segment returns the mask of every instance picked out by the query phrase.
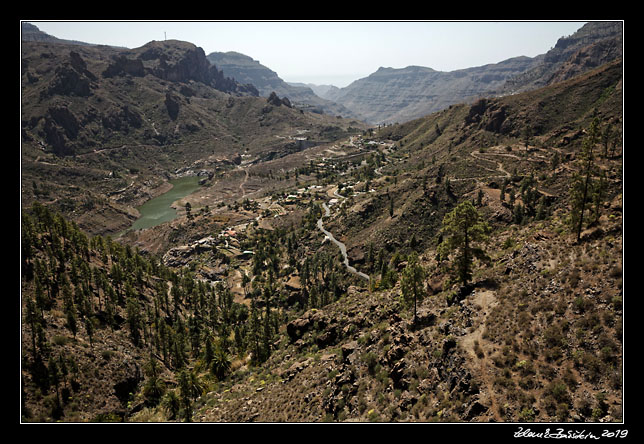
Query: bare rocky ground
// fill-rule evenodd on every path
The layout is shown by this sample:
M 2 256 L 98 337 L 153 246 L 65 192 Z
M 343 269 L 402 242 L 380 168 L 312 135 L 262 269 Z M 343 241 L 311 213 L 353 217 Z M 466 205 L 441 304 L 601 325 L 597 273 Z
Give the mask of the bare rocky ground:
M 548 229 L 532 233 L 527 229 L 515 234 L 520 245 L 498 258 L 497 268 L 504 267 L 501 279 L 483 271 L 477 284 L 459 302 L 448 304 L 443 291 L 428 297 L 419 308 L 419 325 L 413 326 L 411 313 L 400 304 L 398 290 L 373 292 L 353 286 L 344 298 L 320 310 L 311 310 L 287 325 L 277 351 L 261 369 L 250 370 L 242 366 L 218 391 L 201 396 L 195 420 L 211 422 L 424 421 L 450 421 L 511 422 L 519 420 L 550 421 L 620 421 L 621 413 L 620 368 L 610 363 L 619 361 L 621 337 L 621 307 L 618 303 L 620 280 L 618 263 L 590 261 L 604 245 L 600 240 L 574 247 L 557 241 Z M 595 273 L 581 266 L 577 286 L 588 302 L 581 311 L 578 290 L 558 293 L 561 288 L 571 285 L 569 277 L 581 265 L 614 269 L 612 282 L 598 281 Z M 606 347 L 617 353 L 613 362 Z M 596 356 L 603 361 L 595 362 L 591 356 Z M 562 413 L 564 402 L 570 407 Z

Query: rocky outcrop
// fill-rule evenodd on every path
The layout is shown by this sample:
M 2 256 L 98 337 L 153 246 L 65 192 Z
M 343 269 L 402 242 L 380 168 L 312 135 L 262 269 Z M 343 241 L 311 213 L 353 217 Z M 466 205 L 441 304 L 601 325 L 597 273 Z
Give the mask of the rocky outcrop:
M 80 128 L 80 123 L 74 114 L 70 111 L 68 107 L 62 105 L 58 105 L 49 108 L 45 117 L 43 129 L 46 143 L 51 146 L 53 150 L 56 154 L 61 156 L 73 154 L 74 150 L 70 142 L 77 138 Z
M 126 105 L 119 108 L 115 108 L 103 115 L 101 120 L 104 128 L 116 131 L 122 131 L 127 132 L 130 127 L 140 128 L 143 122 L 143 119 L 139 113 Z
M 87 65 L 78 52 L 70 51 L 70 65 L 74 70 L 88 78 L 92 81 L 97 81 L 97 77 L 91 72 L 87 69 Z
M 256 97 L 260 95 L 257 89 L 251 84 L 244 84 L 238 83 L 235 79 L 224 76 L 223 71 L 218 70 L 215 66 L 210 67 L 211 77 L 211 86 L 218 90 L 225 92 L 234 93 L 242 95 L 248 95 Z
M 506 107 L 498 104 L 496 101 L 488 99 L 482 98 L 472 105 L 468 114 L 465 119 L 465 124 L 468 125 L 477 124 L 477 128 L 496 133 L 507 133 L 509 130 L 508 125 L 504 125 L 507 113 Z
M 163 261 L 166 266 L 175 267 L 179 267 L 187 265 L 193 257 L 195 255 L 212 251 L 216 243 L 215 239 L 209 236 L 201 239 L 190 244 L 172 248 L 163 256 Z
M 137 77 L 141 77 L 145 75 L 145 71 L 143 65 L 142 60 L 138 59 L 132 59 L 122 54 L 114 56 L 112 61 L 106 70 L 101 74 L 105 77 L 111 77 L 129 75 Z
M 208 61 L 202 48 L 198 47 L 191 43 L 174 40 L 167 41 L 153 41 L 137 49 L 129 50 L 113 56 L 109 66 L 103 71 L 102 75 L 107 78 L 128 75 L 136 77 L 151 75 L 164 80 L 182 83 L 199 82 L 224 92 L 255 96 L 259 95 L 257 89 L 250 85 L 242 84 L 232 79 L 224 76 L 223 72 L 219 70 Z M 183 89 L 181 94 L 188 95 L 194 95 L 194 89 L 187 90 Z
M 74 153 L 68 144 L 63 132 L 59 126 L 55 124 L 52 120 L 46 118 L 43 128 L 46 143 L 51 146 L 54 153 L 60 156 L 68 155 Z
M 46 90 L 41 93 L 42 98 L 55 95 L 88 97 L 91 93 L 91 89 L 96 86 L 95 84 L 97 80 L 96 76 L 88 70 L 86 64 L 77 52 L 71 51 L 68 60 L 56 68 L 54 77 Z
M 291 108 L 292 106 L 290 101 L 287 97 L 283 97 L 282 99 L 279 98 L 275 92 L 272 92 L 267 99 L 268 103 L 274 106 L 279 106 L 283 105 L 288 107 Z
M 292 343 L 302 338 L 302 336 L 312 328 L 315 316 L 313 311 L 307 311 L 303 316 L 292 321 L 287 324 L 286 331 Z
M 177 82 L 186 82 L 193 80 L 206 84 L 210 84 L 210 63 L 208 62 L 202 49 L 190 43 L 172 40 L 160 42 L 154 41 L 147 44 L 137 50 L 137 58 L 142 61 L 146 72 L 159 78 L 170 81 Z
M 65 106 L 56 106 L 48 108 L 48 117 L 51 119 L 64 130 L 66 137 L 70 139 L 74 139 L 77 137 L 80 127 L 78 120 L 74 114 Z
M 180 102 L 179 98 L 172 93 L 168 92 L 165 97 L 165 104 L 168 114 L 173 121 L 177 119 L 179 113 L 180 107 Z

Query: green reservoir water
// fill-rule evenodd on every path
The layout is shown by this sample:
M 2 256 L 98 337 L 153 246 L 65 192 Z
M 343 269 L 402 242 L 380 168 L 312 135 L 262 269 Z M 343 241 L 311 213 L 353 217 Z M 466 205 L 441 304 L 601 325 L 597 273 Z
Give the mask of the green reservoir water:
M 127 231 L 148 228 L 167 222 L 173 219 L 177 216 L 176 210 L 170 206 L 173 202 L 190 194 L 199 188 L 199 176 L 187 176 L 169 181 L 174 186 L 169 191 L 159 196 L 148 201 L 138 208 L 141 215 Z

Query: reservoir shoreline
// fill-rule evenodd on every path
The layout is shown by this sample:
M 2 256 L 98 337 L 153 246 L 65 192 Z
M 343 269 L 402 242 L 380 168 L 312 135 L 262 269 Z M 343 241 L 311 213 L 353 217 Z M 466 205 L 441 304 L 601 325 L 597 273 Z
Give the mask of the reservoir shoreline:
M 156 197 L 149 200 L 136 209 L 140 212 L 140 217 L 128 228 L 116 236 L 119 237 L 130 231 L 150 228 L 172 220 L 177 217 L 177 210 L 171 206 L 176 201 L 181 199 L 199 189 L 199 176 L 185 176 L 176 179 L 170 180 L 169 183 L 173 187 L 164 193 Z

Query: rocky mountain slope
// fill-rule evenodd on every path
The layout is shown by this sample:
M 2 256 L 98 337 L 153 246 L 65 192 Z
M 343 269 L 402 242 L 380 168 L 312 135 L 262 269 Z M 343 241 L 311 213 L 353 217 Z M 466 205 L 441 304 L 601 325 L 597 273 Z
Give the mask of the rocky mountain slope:
M 598 219 L 583 232 L 579 243 L 569 225 L 571 179 L 578 168 L 581 145 L 591 122 L 598 118 L 604 131 L 621 127 L 621 64 L 617 62 L 551 87 L 509 97 L 483 100 L 473 105 L 458 105 L 415 121 L 382 129 L 372 140 L 395 142 L 375 175 L 368 176 L 369 167 L 353 175 L 352 189 L 361 191 L 366 179 L 374 193 L 354 193 L 325 225 L 348 245 L 355 266 L 372 276 L 368 286 L 353 284 L 339 299 L 321 308 L 306 311 L 287 323 L 275 351 L 261 369 L 239 371 L 220 388 L 200 398 L 197 416 L 202 421 L 295 421 L 562 422 L 619 422 L 622 418 L 623 389 L 622 190 L 620 142 L 611 141 L 597 150 L 598 167 L 606 173 L 607 187 Z M 490 262 L 480 263 L 469 286 L 455 284 L 438 255 L 443 217 L 463 200 L 470 200 L 493 228 L 485 248 Z M 403 302 L 401 281 L 410 252 L 418 252 L 426 274 L 416 322 L 410 305 Z M 528 139 L 523 135 L 532 122 L 539 123 Z
M 576 75 L 620 57 L 622 53 L 622 22 L 588 22 L 573 35 L 560 38 L 553 49 L 547 53 L 533 58 L 517 57 L 493 64 L 449 72 L 440 72 L 424 67 L 412 66 L 401 69 L 383 68 L 363 79 L 358 80 L 346 87 L 329 92 L 325 97 L 347 107 L 369 123 L 404 122 L 445 108 L 449 105 L 474 100 L 482 96 L 505 95 L 537 88 Z
M 208 60 L 222 70 L 226 76 L 241 82 L 251 84 L 258 89 L 260 96 L 267 97 L 274 93 L 281 97 L 287 97 L 294 106 L 308 111 L 342 116 L 346 118 L 356 118 L 355 114 L 348 109 L 336 103 L 322 98 L 314 93 L 310 87 L 298 85 L 294 86 L 281 79 L 278 74 L 250 57 L 236 52 L 214 52 L 207 55 Z
M 151 42 L 140 48 L 128 49 L 28 41 L 22 43 L 21 100 L 22 158 L 22 198 L 27 207 L 36 199 L 47 201 L 64 214 L 79 217 L 78 223 L 90 232 L 114 232 L 127 226 L 136 215 L 134 207 L 161 191 L 169 178 L 180 172 L 212 176 L 215 172 L 234 167 L 242 154 L 256 160 L 302 149 L 302 142 L 293 139 L 298 135 L 314 144 L 347 134 L 347 129 L 363 127 L 362 123 L 295 109 L 281 98 L 260 98 L 255 86 L 243 84 L 223 75 L 222 71 L 208 62 L 202 49 L 190 43 L 177 41 Z
M 621 57 L 623 45 L 623 24 L 619 22 L 589 22 L 572 35 L 560 38 L 552 49 L 542 56 L 540 63 L 531 69 L 509 80 L 501 90 L 501 94 L 510 94 L 533 89 L 561 81 L 579 74 Z
M 155 254 L 141 235 L 137 247 L 81 233 L 76 226 L 34 204 L 23 218 L 23 419 L 29 421 L 95 421 L 310 422 L 333 421 L 388 422 L 506 422 L 557 423 L 620 422 L 624 417 L 623 356 L 624 322 L 622 210 L 622 66 L 619 60 L 577 77 L 530 92 L 456 105 L 426 117 L 251 165 L 243 165 L 204 189 L 198 198 L 212 203 L 224 185 L 237 191 L 237 203 L 186 213 L 167 226 L 149 231 L 149 238 L 162 237 L 186 244 Z M 489 259 L 475 262 L 471 282 L 462 286 L 449 271 L 450 260 L 439 255 L 444 216 L 467 200 L 490 226 L 490 239 L 482 245 Z M 578 242 L 569 223 L 572 179 L 581 169 L 582 150 L 595 120 L 606 137 L 594 141 L 596 177 L 605 181 Z M 425 273 L 416 314 L 403 297 L 402 281 L 415 254 Z M 369 282 L 346 271 L 337 248 L 320 233 L 315 222 L 323 219 L 325 227 L 347 246 L 351 264 L 370 276 Z M 330 215 L 323 217 L 322 204 L 332 205 Z

